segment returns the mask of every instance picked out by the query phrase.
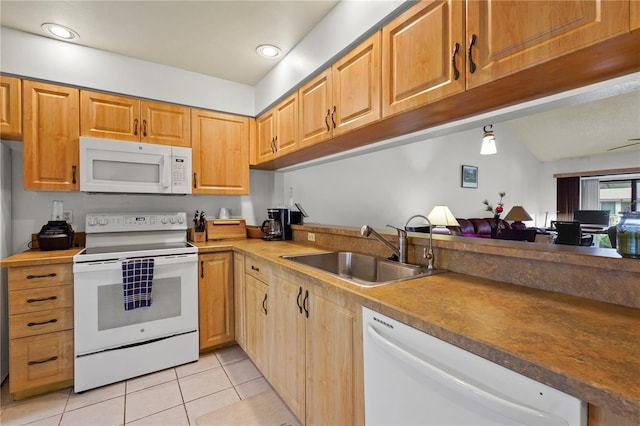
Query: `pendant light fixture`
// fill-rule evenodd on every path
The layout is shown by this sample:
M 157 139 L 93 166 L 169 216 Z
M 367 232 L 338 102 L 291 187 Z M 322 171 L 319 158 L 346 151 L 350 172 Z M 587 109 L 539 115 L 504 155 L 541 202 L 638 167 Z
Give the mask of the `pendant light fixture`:
M 480 154 L 483 155 L 489 155 L 497 153 L 495 141 L 495 137 L 492 128 L 492 124 L 483 127 L 483 136 L 481 149 Z

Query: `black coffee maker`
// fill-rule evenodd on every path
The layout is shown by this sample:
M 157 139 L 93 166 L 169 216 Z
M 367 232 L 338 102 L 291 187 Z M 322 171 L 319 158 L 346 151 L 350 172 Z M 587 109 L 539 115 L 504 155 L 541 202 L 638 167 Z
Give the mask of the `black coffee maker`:
M 285 208 L 267 208 L 268 219 L 263 222 L 261 228 L 265 235 L 264 240 L 291 240 L 292 238 L 290 209 Z

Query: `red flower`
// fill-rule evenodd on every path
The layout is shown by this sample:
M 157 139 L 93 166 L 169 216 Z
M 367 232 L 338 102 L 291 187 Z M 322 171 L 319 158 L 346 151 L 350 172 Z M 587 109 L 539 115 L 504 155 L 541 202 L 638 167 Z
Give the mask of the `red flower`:
M 503 207 L 501 205 L 497 205 L 495 209 L 496 213 L 502 213 L 503 211 Z

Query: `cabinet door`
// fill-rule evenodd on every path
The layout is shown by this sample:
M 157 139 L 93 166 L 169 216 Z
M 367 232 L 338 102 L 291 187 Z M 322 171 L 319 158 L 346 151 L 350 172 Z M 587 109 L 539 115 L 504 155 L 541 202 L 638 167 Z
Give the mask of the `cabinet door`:
M 142 142 L 166 145 L 186 147 L 191 147 L 191 133 L 190 108 L 181 106 L 149 101 L 141 101 L 141 138 Z
M 256 119 L 256 160 L 258 164 L 274 159 L 276 151 L 275 144 L 276 118 L 275 110 L 272 109 Z
M 233 265 L 233 256 L 231 252 L 222 252 L 220 253 L 203 254 L 199 256 L 199 276 L 198 283 L 199 297 L 199 349 L 202 351 L 234 340 L 234 330 L 233 277 L 232 273 Z
M 78 168 L 79 160 L 79 93 L 78 89 L 30 81 L 23 81 L 24 108 L 23 115 L 24 122 L 23 151 L 23 185 L 24 189 L 42 190 L 79 191 L 79 172 Z
M 265 377 L 270 377 L 270 352 L 273 348 L 271 345 L 271 335 L 272 327 L 270 324 L 273 313 L 269 310 L 272 303 L 268 285 L 256 279 L 247 273 L 245 276 L 245 319 L 246 323 L 245 346 L 245 350 L 251 359 Z
M 631 0 L 630 5 L 630 29 L 631 31 L 635 30 L 640 29 L 640 0 Z
M 0 138 L 7 140 L 20 140 L 22 136 L 22 115 L 21 111 L 22 105 L 22 98 L 21 80 L 17 78 L 4 76 L 0 76 Z
M 331 119 L 331 115 L 333 107 L 332 97 L 331 70 L 328 69 L 301 87 L 298 92 L 300 105 L 299 122 L 299 132 L 300 130 L 299 142 L 301 147 L 309 146 L 332 138 L 333 126 Z
M 440 1 L 421 1 L 382 28 L 382 36 L 382 94 L 382 115 L 385 117 L 420 106 L 464 90 L 464 47 L 463 14 L 464 2 L 456 0 Z
M 235 339 L 240 346 L 246 351 L 245 346 L 245 334 L 246 330 L 245 321 L 245 259 L 244 255 L 237 253 L 233 253 L 233 263 L 234 275 L 233 279 L 234 295 L 234 307 Z
M 298 96 L 296 92 L 275 107 L 276 119 L 275 143 L 276 145 L 276 156 L 283 155 L 295 151 L 298 147 Z
M 10 340 L 9 345 L 10 360 L 9 387 L 11 393 L 18 393 L 43 386 L 51 386 L 57 383 L 66 383 L 71 384 L 73 377 L 74 350 L 73 345 L 73 330 L 50 333 L 42 335 Z
M 301 286 L 290 283 L 276 276 L 272 283 L 274 297 L 273 310 L 274 317 L 273 334 L 273 346 L 275 355 L 272 361 L 272 371 L 270 382 L 279 395 L 299 420 L 303 421 L 305 417 L 305 325 L 306 319 L 302 307 L 305 292 Z
M 249 195 L 249 121 L 247 117 L 193 109 L 191 113 L 192 117 L 192 148 L 193 194 L 222 194 Z
M 466 39 L 469 44 L 475 35 L 473 46 L 467 46 L 470 50 L 468 63 L 467 88 L 471 88 L 490 81 L 574 51 L 619 34 L 629 32 L 629 1 L 590 0 L 578 1 L 548 1 L 488 0 L 467 2 L 467 30 Z
M 356 370 L 358 364 L 355 346 L 358 326 L 355 313 L 329 300 L 312 293 L 308 300 L 309 314 L 307 325 L 306 362 L 306 424 L 331 425 L 346 424 L 353 425 L 361 422 L 356 402 L 357 378 Z
M 381 91 L 380 32 L 376 33 L 363 43 L 333 65 L 332 72 L 333 99 L 336 109 L 332 117 L 332 126 L 334 126 L 333 135 L 338 135 L 361 126 L 377 121 L 380 117 Z
M 139 142 L 141 126 L 140 113 L 140 100 L 132 98 L 88 91 L 81 91 L 81 116 L 80 120 L 81 126 L 80 135 L 85 136 Z

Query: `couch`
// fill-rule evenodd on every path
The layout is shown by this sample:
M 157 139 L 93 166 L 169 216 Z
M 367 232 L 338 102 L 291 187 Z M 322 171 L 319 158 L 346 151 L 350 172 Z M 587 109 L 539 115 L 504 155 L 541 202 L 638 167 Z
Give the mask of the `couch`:
M 484 238 L 491 238 L 491 228 L 495 223 L 494 218 L 473 218 L 469 219 L 457 218 L 456 219 L 460 225 L 459 227 L 453 226 L 447 227 L 451 235 L 456 235 L 460 236 Z M 511 230 L 510 224 L 506 221 L 501 219 L 500 221 L 502 229 Z

